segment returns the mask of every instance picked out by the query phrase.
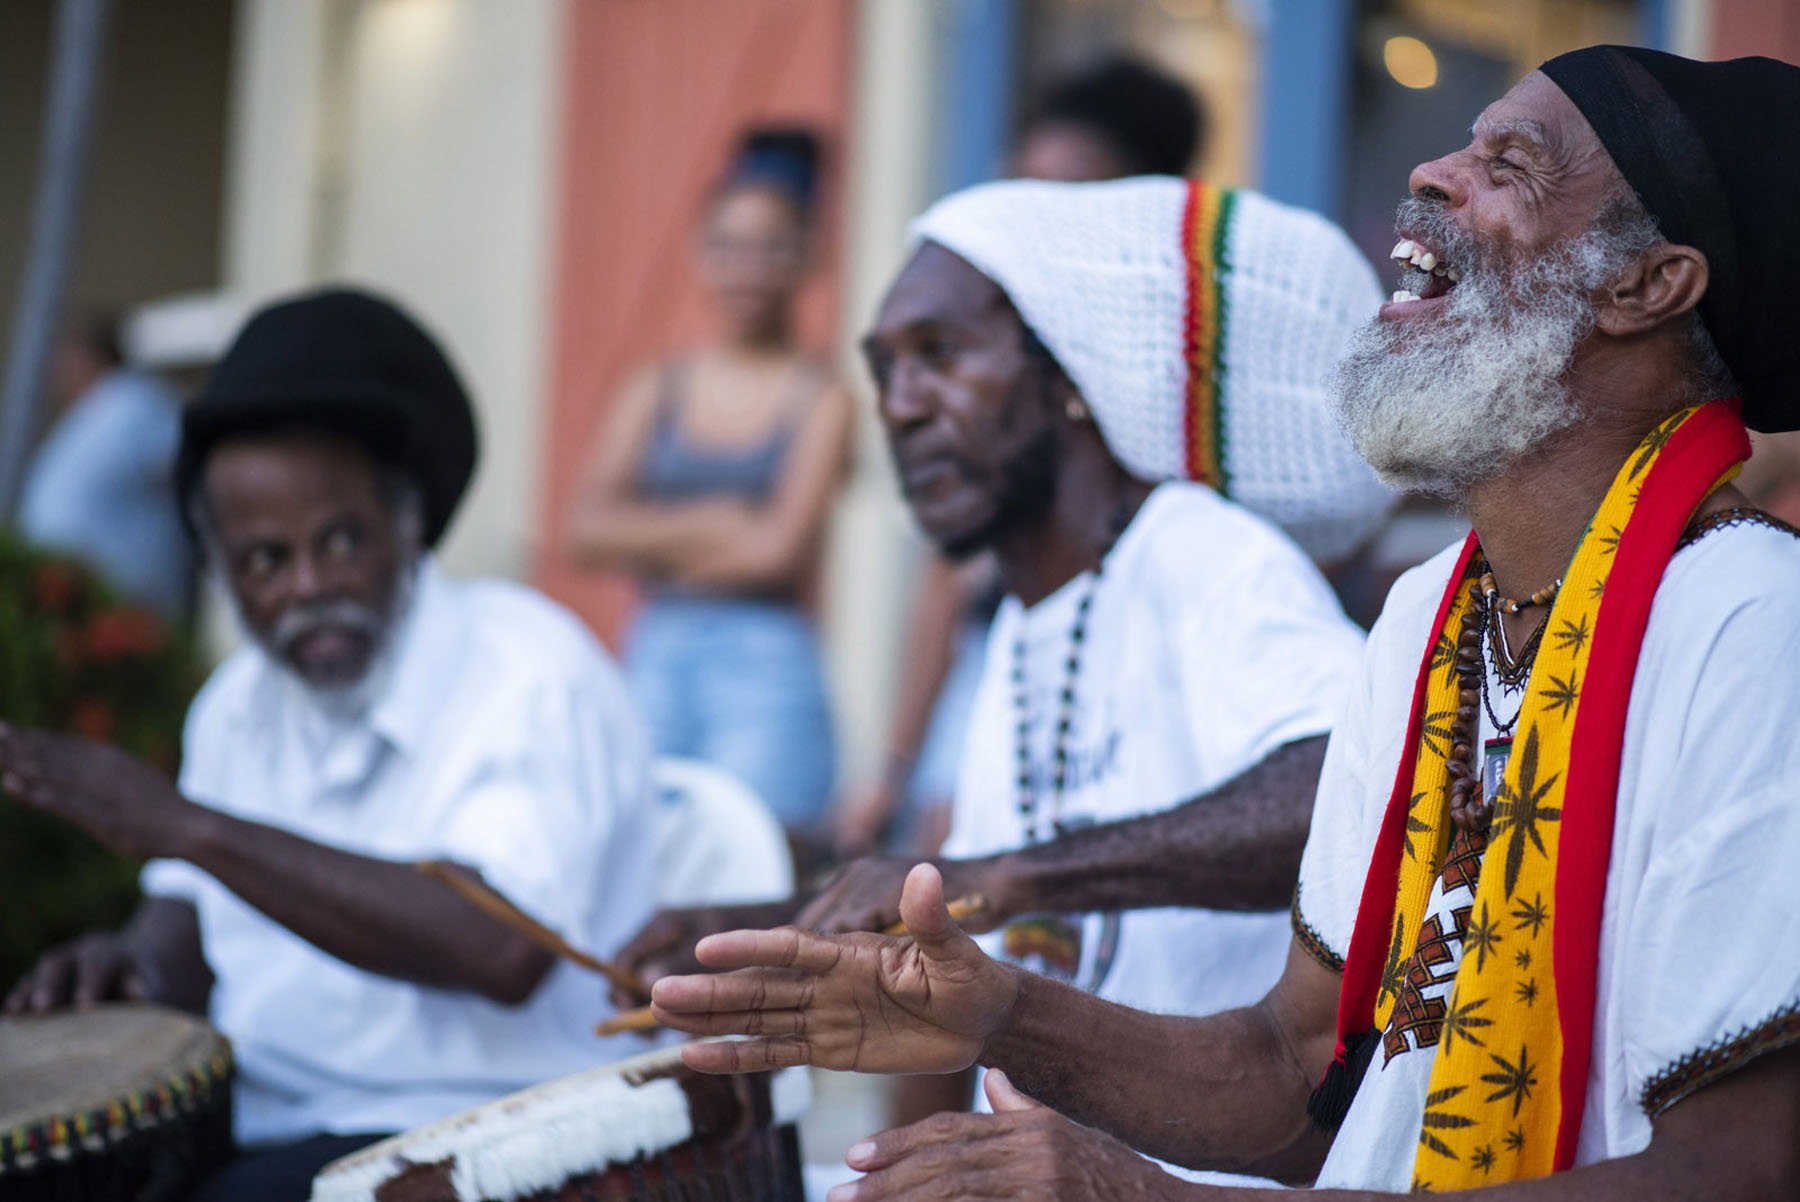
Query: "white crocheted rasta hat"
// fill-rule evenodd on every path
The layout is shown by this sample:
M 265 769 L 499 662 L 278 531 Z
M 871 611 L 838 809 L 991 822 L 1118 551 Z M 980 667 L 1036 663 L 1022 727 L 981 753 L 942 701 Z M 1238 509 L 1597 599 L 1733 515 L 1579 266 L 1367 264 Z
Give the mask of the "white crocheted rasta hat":
M 1373 531 L 1395 501 L 1338 430 L 1329 388 L 1330 373 L 1354 329 L 1373 318 L 1382 296 L 1373 270 L 1342 231 L 1324 218 L 1247 191 L 1164 177 L 1144 177 L 1104 183 L 998 182 L 966 189 L 939 201 L 913 224 L 913 236 L 949 248 L 997 284 L 1077 386 L 1114 458 L 1136 477 L 1153 482 L 1184 477 L 1206 483 L 1281 526 L 1314 558 L 1328 563 L 1354 551 Z

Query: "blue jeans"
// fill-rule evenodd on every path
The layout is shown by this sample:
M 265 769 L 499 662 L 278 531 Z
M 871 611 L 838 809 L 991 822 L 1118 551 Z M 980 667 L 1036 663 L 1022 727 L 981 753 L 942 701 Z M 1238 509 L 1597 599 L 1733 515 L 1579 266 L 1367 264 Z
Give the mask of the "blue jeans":
M 694 758 L 727 770 L 751 787 L 790 831 L 815 829 L 829 807 L 835 783 L 835 745 L 817 638 L 811 623 L 792 607 L 739 599 L 658 595 L 640 612 L 627 642 L 626 667 L 635 696 L 649 724 L 658 755 Z

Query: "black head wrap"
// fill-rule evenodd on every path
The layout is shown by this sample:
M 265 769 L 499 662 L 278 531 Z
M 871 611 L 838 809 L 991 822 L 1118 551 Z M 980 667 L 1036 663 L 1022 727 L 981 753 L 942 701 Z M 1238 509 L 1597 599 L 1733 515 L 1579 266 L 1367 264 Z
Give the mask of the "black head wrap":
M 418 484 L 422 493 L 425 545 L 434 547 L 452 518 L 477 464 L 478 440 L 470 399 L 439 345 L 415 322 L 392 303 L 364 292 L 340 288 L 311 293 L 267 306 L 248 321 L 185 414 L 175 482 L 184 505 L 201 478 L 208 455 L 219 442 L 232 436 L 286 430 L 319 431 L 344 435 L 363 443 L 377 461 L 397 468 Z
M 1792 282 L 1800 273 L 1800 234 L 1793 229 L 1800 193 L 1800 68 L 1758 56 L 1708 64 L 1638 47 L 1596 46 L 1561 55 L 1540 68 L 1583 113 L 1618 169 L 1671 242 L 1695 247 L 1707 256 L 1711 281 L 1698 313 L 1741 390 L 1747 424 L 1765 432 L 1800 428 L 1800 312 L 1792 303 Z

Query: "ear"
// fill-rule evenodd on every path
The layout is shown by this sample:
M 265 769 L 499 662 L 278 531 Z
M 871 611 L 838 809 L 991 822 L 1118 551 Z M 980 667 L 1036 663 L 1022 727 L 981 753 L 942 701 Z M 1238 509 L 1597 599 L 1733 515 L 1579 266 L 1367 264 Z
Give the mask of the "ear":
M 1695 309 L 1704 295 L 1709 281 L 1709 268 L 1705 255 L 1693 247 L 1663 242 L 1642 256 L 1615 281 L 1597 312 L 1596 325 L 1605 334 L 1622 337 L 1648 332 Z

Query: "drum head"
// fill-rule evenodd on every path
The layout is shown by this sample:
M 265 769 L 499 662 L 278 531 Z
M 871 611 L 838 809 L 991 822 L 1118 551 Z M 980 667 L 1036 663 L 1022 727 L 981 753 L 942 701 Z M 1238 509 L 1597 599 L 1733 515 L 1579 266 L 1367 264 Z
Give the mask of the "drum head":
M 166 1085 L 173 1077 L 195 1071 L 210 1062 L 224 1048 L 223 1038 L 201 1019 L 178 1011 L 147 1005 L 105 1005 L 86 1010 L 0 1019 L 0 1133 L 46 1120 L 98 1110 L 125 1097 L 148 1093 Z

